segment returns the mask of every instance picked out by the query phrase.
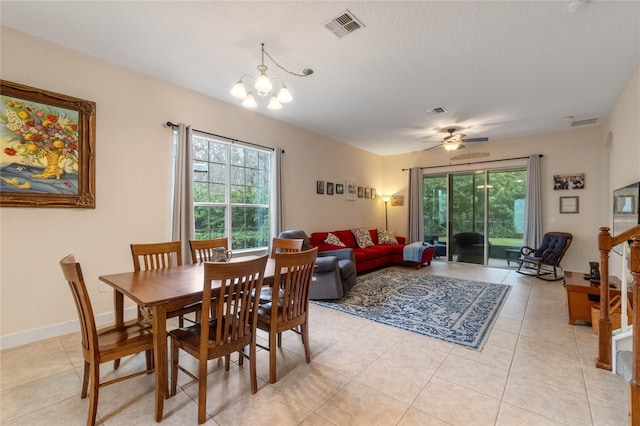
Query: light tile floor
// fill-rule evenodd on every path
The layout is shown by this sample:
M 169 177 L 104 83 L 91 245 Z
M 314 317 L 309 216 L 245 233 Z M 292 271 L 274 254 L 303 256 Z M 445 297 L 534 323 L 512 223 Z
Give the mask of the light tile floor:
M 268 352 L 258 351 L 259 392 L 252 396 L 247 368 L 234 365 L 226 373 L 221 362 L 211 360 L 208 381 L 207 408 L 209 425 L 465 425 L 627 425 L 629 388 L 621 377 L 593 367 L 597 352 L 597 338 L 588 325 L 570 326 L 567 321 L 566 293 L 561 281 L 552 283 L 520 275 L 511 270 L 436 261 L 420 270 L 424 273 L 509 284 L 514 287 L 482 351 L 474 351 L 313 305 L 310 314 L 311 363 L 306 365 L 301 340 L 293 333 L 284 334 L 283 347 L 278 353 L 278 383 L 268 385 Z M 0 352 L 0 424 L 5 425 L 80 425 L 86 423 L 88 399 L 80 400 L 82 358 L 78 332 Z M 100 389 L 98 424 L 115 425 L 153 424 L 154 376 L 146 375 Z M 197 425 L 197 386 L 181 374 L 177 395 L 165 401 L 163 425 Z M 103 364 L 102 375 L 108 378 L 144 366 L 144 355 L 124 359 L 119 371 L 114 372 L 109 364 Z M 184 364 L 193 363 L 186 354 L 180 361 Z

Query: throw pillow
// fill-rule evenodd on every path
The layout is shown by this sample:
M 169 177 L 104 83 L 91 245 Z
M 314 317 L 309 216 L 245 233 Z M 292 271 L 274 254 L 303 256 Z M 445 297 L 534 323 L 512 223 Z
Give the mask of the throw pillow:
M 328 233 L 327 237 L 324 241 L 324 243 L 337 246 L 346 247 L 346 246 L 337 236 L 332 233 Z
M 374 246 L 371 236 L 369 232 L 366 228 L 360 228 L 358 229 L 352 229 L 352 233 L 353 233 L 359 248 L 364 248 Z
M 378 228 L 380 229 L 377 230 L 378 234 L 378 244 L 398 244 L 394 231 L 389 231 Z

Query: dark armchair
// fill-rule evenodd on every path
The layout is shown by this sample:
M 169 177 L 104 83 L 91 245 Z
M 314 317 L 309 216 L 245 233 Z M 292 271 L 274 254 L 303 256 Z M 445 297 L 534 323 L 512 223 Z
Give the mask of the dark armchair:
M 343 297 L 356 283 L 356 273 L 355 260 L 353 249 L 349 248 L 341 249 L 324 252 L 319 252 L 316 261 L 316 267 L 310 291 L 310 299 L 314 300 L 339 299 Z M 278 238 L 293 239 L 303 239 L 302 251 L 313 248 L 310 243 L 309 239 L 305 232 L 301 230 L 290 230 L 279 233 Z
M 473 232 L 465 232 L 461 233 L 455 234 L 452 239 L 453 253 L 456 257 L 456 261 L 469 263 L 484 264 L 484 236 L 481 234 Z
M 557 271 L 557 267 L 561 268 L 560 263 L 571 243 L 573 238 L 572 234 L 561 232 L 550 232 L 545 234 L 539 248 L 535 249 L 527 246 L 521 248 L 521 254 L 520 265 L 517 271 L 522 274 L 536 276 L 537 278 L 544 279 L 548 281 L 556 281 L 562 279 L 563 277 L 558 278 Z M 553 273 L 554 279 L 547 279 L 542 277 Z

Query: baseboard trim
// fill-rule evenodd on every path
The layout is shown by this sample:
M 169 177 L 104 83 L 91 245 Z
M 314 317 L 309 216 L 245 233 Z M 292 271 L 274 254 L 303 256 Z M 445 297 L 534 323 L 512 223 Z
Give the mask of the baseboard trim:
M 4 350 L 47 339 L 79 331 L 80 327 L 79 320 L 75 320 L 54 324 L 47 326 L 23 331 L 3 336 L 0 336 L 0 350 Z M 112 310 L 111 312 L 100 314 L 95 316 L 96 326 L 100 327 L 104 325 L 113 324 L 114 320 L 114 314 Z M 125 308 L 124 315 L 125 319 L 134 318 L 137 314 L 137 307 L 133 307 Z

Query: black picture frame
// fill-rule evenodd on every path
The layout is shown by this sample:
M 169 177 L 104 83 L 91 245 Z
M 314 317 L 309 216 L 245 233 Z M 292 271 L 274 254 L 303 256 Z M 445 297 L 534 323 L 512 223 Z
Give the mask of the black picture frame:
M 319 194 L 324 194 L 324 181 L 317 181 L 316 184 L 316 193 Z
M 326 191 L 327 195 L 334 195 L 334 183 L 332 182 L 327 182 L 326 185 Z
M 344 185 L 342 184 L 336 184 L 335 187 L 335 193 L 341 195 L 344 193 Z

